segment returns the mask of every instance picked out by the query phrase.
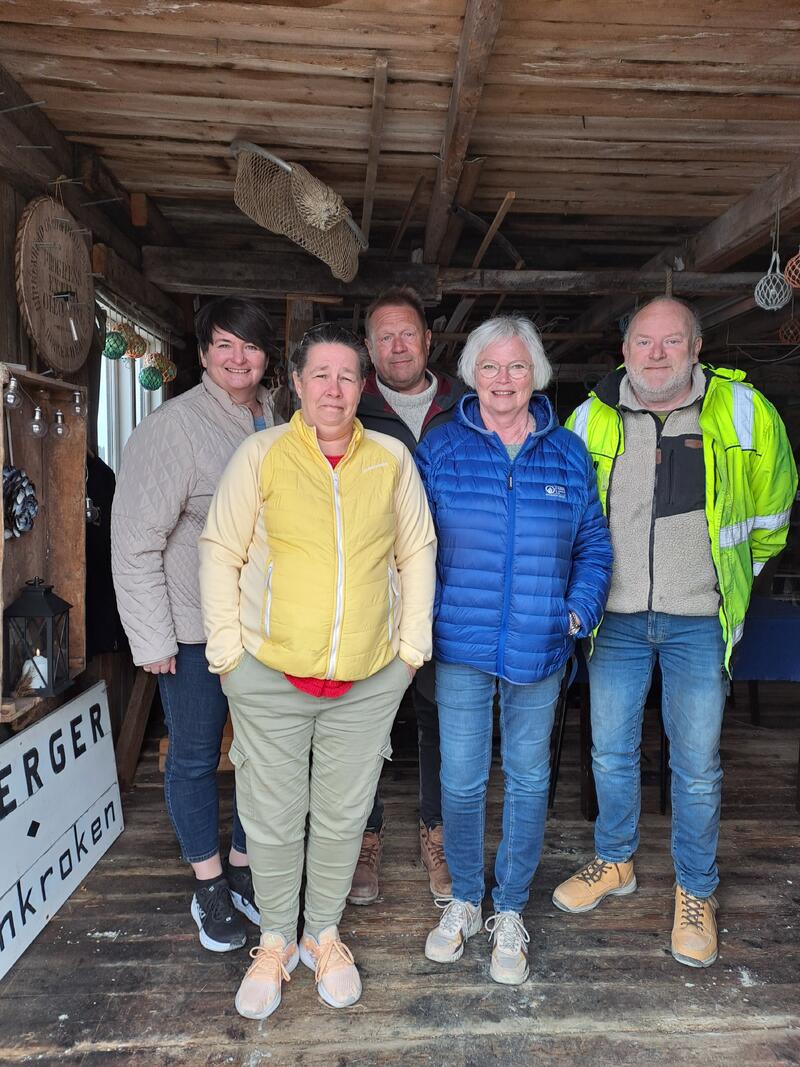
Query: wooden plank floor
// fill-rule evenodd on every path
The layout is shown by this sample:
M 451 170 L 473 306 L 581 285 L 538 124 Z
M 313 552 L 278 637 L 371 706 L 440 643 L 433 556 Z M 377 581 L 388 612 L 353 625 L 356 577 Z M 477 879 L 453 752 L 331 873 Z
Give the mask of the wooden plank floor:
M 577 709 L 571 709 L 555 809 L 525 918 L 531 935 L 531 978 L 518 989 L 490 982 L 485 937 L 474 937 L 458 965 L 443 968 L 426 960 L 421 947 L 437 915 L 417 860 L 416 783 L 412 725 L 402 713 L 395 735 L 399 754 L 384 776 L 388 829 L 381 899 L 370 908 L 347 908 L 341 928 L 360 965 L 365 993 L 357 1006 L 337 1013 L 317 1001 L 310 972 L 299 966 L 274 1017 L 261 1023 L 244 1020 L 234 1011 L 233 996 L 247 962 L 245 951 L 216 956 L 201 949 L 188 910 L 191 887 L 164 810 L 157 756 L 158 724 L 153 724 L 136 783 L 125 804 L 126 832 L 0 985 L 0 1063 L 283 1065 L 287 1064 L 512 1065 L 534 1062 L 656 1064 L 796 1064 L 800 1062 L 800 950 L 800 828 L 795 807 L 798 742 L 797 688 L 763 685 L 762 727 L 750 726 L 744 692 L 726 719 L 723 748 L 726 773 L 720 853 L 720 960 L 706 971 L 676 965 L 668 950 L 673 905 L 668 819 L 658 814 L 656 739 L 651 715 L 646 732 L 642 842 L 636 862 L 640 891 L 580 917 L 562 914 L 549 901 L 553 886 L 592 853 L 592 827 L 580 818 L 578 801 Z M 495 777 L 487 822 L 497 832 L 500 791 Z M 232 776 L 224 775 L 225 806 L 228 810 Z

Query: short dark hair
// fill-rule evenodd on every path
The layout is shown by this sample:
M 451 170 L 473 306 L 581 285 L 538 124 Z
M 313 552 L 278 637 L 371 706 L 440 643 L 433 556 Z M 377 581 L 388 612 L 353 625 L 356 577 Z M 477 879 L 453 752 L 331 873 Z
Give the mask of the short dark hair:
M 212 343 L 214 329 L 223 330 L 232 334 L 244 341 L 256 345 L 267 353 L 270 349 L 272 328 L 268 315 L 262 303 L 254 298 L 230 296 L 216 298 L 203 305 L 195 316 L 194 325 L 200 351 L 205 354 Z
M 358 357 L 360 375 L 362 379 L 366 378 L 371 366 L 369 355 L 363 340 L 347 328 L 338 323 L 318 323 L 309 329 L 303 336 L 290 357 L 293 370 L 301 375 L 305 367 L 310 349 L 317 344 L 340 344 L 352 349 Z
M 368 307 L 365 314 L 365 333 L 369 337 L 371 317 L 381 308 L 392 306 L 405 306 L 415 311 L 420 321 L 424 333 L 428 328 L 423 302 L 417 291 L 408 286 L 395 286 L 383 290 Z

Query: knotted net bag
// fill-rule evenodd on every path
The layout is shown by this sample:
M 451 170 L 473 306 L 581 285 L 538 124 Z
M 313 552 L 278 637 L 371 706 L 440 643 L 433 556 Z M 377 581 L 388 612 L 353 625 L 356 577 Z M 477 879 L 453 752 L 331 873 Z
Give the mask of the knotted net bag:
M 233 147 L 238 159 L 234 193 L 234 201 L 239 209 L 264 228 L 285 236 L 328 265 L 334 277 L 350 283 L 357 274 L 359 251 L 367 245 L 342 198 L 336 192 L 297 163 L 284 163 L 256 146 L 238 141 Z

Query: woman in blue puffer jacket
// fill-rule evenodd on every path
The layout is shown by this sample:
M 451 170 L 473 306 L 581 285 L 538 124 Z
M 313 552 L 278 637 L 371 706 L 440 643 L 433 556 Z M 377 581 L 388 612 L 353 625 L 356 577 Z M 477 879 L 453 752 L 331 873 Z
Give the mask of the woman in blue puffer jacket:
M 613 553 L 590 459 L 580 438 L 559 426 L 549 400 L 539 392 L 550 381 L 551 369 L 534 325 L 522 316 L 503 316 L 489 320 L 470 333 L 459 362 L 459 375 L 476 392 L 465 395 L 453 420 L 426 436 L 415 453 L 436 526 L 438 548 L 434 638 L 441 749 L 441 775 L 445 852 L 453 882 L 453 899 L 440 902 L 444 914 L 426 941 L 425 955 L 436 962 L 453 963 L 462 955 L 465 941 L 482 927 L 486 791 L 492 755 L 493 700 L 499 686 L 502 766 L 505 780 L 502 836 L 495 863 L 494 913 L 485 922 L 492 939 L 491 977 L 496 981 L 516 985 L 528 978 L 527 933 L 521 917 L 541 852 L 548 796 L 550 736 L 561 681 L 576 637 L 586 637 L 600 622 L 610 579 Z

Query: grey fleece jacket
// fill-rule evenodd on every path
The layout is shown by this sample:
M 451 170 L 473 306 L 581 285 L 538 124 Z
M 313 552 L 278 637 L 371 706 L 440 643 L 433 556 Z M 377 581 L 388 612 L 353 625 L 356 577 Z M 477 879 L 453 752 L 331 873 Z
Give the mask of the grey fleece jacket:
M 625 448 L 614 463 L 607 504 L 609 525 L 614 552 L 614 567 L 606 611 L 624 613 L 652 611 L 675 615 L 716 616 L 720 601 L 705 514 L 705 466 L 699 415 L 706 382 L 702 369 L 698 364 L 693 371 L 692 391 L 685 404 L 669 413 L 664 421 L 640 405 L 625 375 L 620 383 L 618 407 L 623 418 Z

